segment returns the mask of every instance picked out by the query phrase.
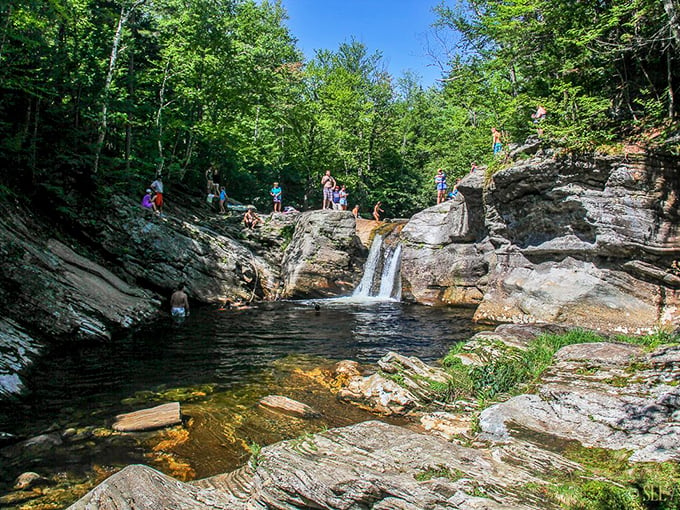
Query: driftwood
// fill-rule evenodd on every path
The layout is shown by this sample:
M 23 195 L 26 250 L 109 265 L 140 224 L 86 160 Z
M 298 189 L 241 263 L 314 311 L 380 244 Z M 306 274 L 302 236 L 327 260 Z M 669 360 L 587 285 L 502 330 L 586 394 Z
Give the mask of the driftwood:
M 124 414 L 118 415 L 112 427 L 114 430 L 122 432 L 130 432 L 150 430 L 161 428 L 174 425 L 181 423 L 181 414 L 179 402 L 172 402 L 151 408 Z

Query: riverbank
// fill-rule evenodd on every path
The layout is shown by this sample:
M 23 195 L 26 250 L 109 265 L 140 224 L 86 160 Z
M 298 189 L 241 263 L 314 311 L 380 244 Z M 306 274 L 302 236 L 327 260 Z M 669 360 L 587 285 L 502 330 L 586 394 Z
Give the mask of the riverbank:
M 383 369 L 368 377 L 336 370 L 335 378 L 344 373 L 339 395 L 356 380 L 368 381 L 362 404 L 392 415 L 407 415 L 411 424 L 404 427 L 373 421 L 300 437 L 256 450 L 247 465 L 237 471 L 182 485 L 145 466 L 130 466 L 102 484 L 70 508 L 107 508 L 122 496 L 132 508 L 249 508 L 253 506 L 344 508 L 355 506 L 414 508 L 645 508 L 653 492 L 669 503 L 680 476 L 677 465 L 680 436 L 676 423 L 680 358 L 677 338 L 664 336 L 626 343 L 601 341 L 587 333 L 547 337 L 535 329 L 515 328 L 480 334 L 454 357 L 467 364 L 477 356 L 497 363 L 475 362 L 467 373 L 471 376 L 480 367 L 496 367 L 496 376 L 518 356 L 536 349 L 536 343 L 569 344 L 556 351 L 555 360 L 536 380 L 517 380 L 515 386 L 495 395 L 500 403 L 490 405 L 482 399 L 467 401 L 473 394 L 451 392 L 453 399 L 441 405 L 442 385 L 433 379 L 448 372 L 391 355 L 378 364 Z M 461 380 L 451 378 L 449 387 L 452 391 Z M 429 385 L 435 392 L 413 391 Z M 533 405 L 517 404 L 518 400 L 534 401 Z M 400 364 L 404 371 L 394 370 L 396 359 Z
M 15 478 L 24 472 L 35 471 L 52 483 L 41 494 L 19 492 L 38 508 L 60 491 L 81 490 L 63 501 L 59 509 L 71 503 L 105 477 L 129 464 L 144 463 L 181 480 L 207 477 L 228 471 L 247 463 L 251 446 L 262 445 L 375 418 L 374 414 L 337 400 L 323 382 L 337 361 L 349 357 L 360 361 L 365 370 L 375 370 L 374 364 L 386 351 L 395 350 L 433 362 L 443 356 L 450 346 L 485 328 L 471 324 L 471 309 L 441 309 L 391 302 L 326 301 L 264 303 L 245 310 L 228 311 L 217 306 L 197 308 L 181 327 L 174 327 L 169 317 L 112 342 L 74 346 L 49 353 L 37 364 L 28 381 L 30 394 L 24 400 L 0 404 L 0 420 L 5 420 L 0 429 L 16 436 L 0 447 L 0 496 L 12 491 Z M 116 415 L 175 401 L 182 403 L 183 427 L 124 435 L 111 428 Z M 319 420 L 298 420 L 257 409 L 257 400 L 270 394 L 282 394 L 308 403 L 324 414 Z

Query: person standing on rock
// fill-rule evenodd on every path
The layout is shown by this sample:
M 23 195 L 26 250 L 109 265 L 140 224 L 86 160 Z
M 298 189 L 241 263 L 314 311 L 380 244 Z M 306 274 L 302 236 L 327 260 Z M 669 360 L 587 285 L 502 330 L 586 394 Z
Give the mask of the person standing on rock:
M 213 168 L 212 166 L 206 170 L 205 175 L 207 183 L 206 184 L 206 193 L 209 194 L 213 194 L 214 189 L 213 186 Z
M 343 185 L 340 190 L 339 193 L 339 198 L 340 208 L 343 210 L 347 210 L 348 204 L 348 197 L 349 193 L 347 192 L 346 187 L 347 186 Z
M 333 190 L 332 193 L 333 209 L 336 210 L 341 210 L 340 199 L 340 187 L 336 185 Z
M 270 189 L 270 194 L 273 200 L 273 212 L 281 212 L 282 198 L 282 190 L 278 182 L 274 182 L 271 191 Z
M 155 211 L 162 215 L 163 203 L 164 203 L 163 196 L 163 187 L 162 176 L 158 175 L 155 180 L 151 183 L 150 187 L 155 193 L 154 199 Z
M 226 213 L 225 205 L 227 201 L 227 194 L 225 189 L 223 186 L 220 188 L 219 203 L 220 213 Z
M 189 315 L 189 306 L 188 297 L 186 293 L 184 284 L 179 284 L 177 288 L 170 298 L 171 316 L 175 319 L 182 319 Z
M 352 214 L 354 215 L 355 219 L 358 219 L 359 217 L 359 206 L 357 203 L 352 210 Z
M 381 209 L 381 201 L 378 201 L 375 205 L 373 211 L 373 217 L 375 221 L 379 222 L 380 220 L 380 213 L 385 211 Z
M 495 127 L 491 128 L 492 138 L 492 143 L 493 153 L 495 157 L 502 151 L 501 133 Z
M 539 104 L 537 108 L 536 112 L 531 115 L 532 119 L 537 128 L 537 134 L 540 138 L 543 133 L 543 129 L 539 126 L 545 119 L 547 115 L 547 110 L 543 105 Z
M 333 190 L 336 185 L 336 181 L 331 175 L 330 170 L 327 170 L 321 180 L 322 189 L 323 193 L 323 198 L 322 209 L 333 209 Z
M 437 204 L 443 203 L 446 199 L 446 191 L 447 187 L 446 180 L 446 175 L 440 167 L 436 174 L 434 179 L 437 193 Z

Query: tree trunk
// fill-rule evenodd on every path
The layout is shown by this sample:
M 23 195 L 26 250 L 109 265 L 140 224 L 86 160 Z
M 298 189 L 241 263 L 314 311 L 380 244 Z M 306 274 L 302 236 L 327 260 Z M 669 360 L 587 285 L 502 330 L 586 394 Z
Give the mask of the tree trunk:
M 680 15 L 677 0 L 663 0 L 664 9 L 668 17 L 670 30 L 676 49 L 680 48 Z
M 121 7 L 121 12 L 113 41 L 109 64 L 102 96 L 102 105 L 98 129 L 99 134 L 97 140 L 93 174 L 98 173 L 99 164 L 104 141 L 106 135 L 108 115 L 109 95 L 116 66 L 121 38 L 123 29 L 129 18 L 136 8 L 147 0 L 138 0 L 126 11 L 125 6 Z
M 670 49 L 666 52 L 667 64 L 667 71 L 668 93 L 669 98 L 668 111 L 668 118 L 672 120 L 675 116 L 674 92 L 673 85 L 673 69 L 672 64 L 671 53 Z
M 165 106 L 165 91 L 171 65 L 171 61 L 169 59 L 165 67 L 163 78 L 159 92 L 159 106 L 156 115 L 155 124 L 156 122 L 157 134 L 158 137 L 157 142 L 159 162 L 157 167 L 156 174 L 157 176 L 162 174 L 164 167 L 164 157 L 163 136 L 162 113 Z
M 128 109 L 126 117 L 125 136 L 125 165 L 128 175 L 131 167 L 131 155 L 133 134 L 132 125 L 132 121 L 133 117 L 132 108 L 135 102 L 134 98 L 135 88 L 134 90 L 135 66 L 134 51 L 130 53 L 130 57 L 128 61 L 127 91 L 128 95 Z M 136 40 L 138 35 L 137 30 L 133 27 L 133 40 Z

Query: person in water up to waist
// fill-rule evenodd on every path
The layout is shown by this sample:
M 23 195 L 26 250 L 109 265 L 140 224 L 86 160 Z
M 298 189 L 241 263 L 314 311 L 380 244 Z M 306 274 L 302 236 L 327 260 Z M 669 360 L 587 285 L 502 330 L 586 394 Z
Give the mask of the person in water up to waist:
M 172 295 L 170 299 L 171 315 L 176 318 L 181 318 L 189 315 L 189 306 L 188 297 L 186 293 L 184 284 L 179 284 L 176 290 Z

